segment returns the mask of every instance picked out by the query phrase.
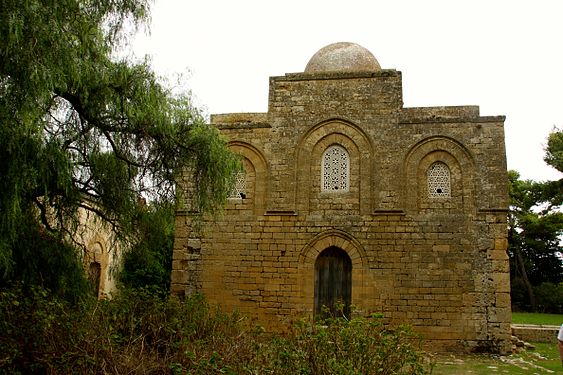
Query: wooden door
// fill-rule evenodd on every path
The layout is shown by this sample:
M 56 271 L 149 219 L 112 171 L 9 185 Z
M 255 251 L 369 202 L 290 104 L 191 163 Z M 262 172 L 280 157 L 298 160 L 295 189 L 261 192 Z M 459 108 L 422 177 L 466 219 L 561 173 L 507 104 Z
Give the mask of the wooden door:
M 315 317 L 322 319 L 332 315 L 334 317 L 343 315 L 349 318 L 350 314 L 352 278 L 351 277 L 352 266 L 350 258 L 346 252 L 336 247 L 330 247 L 320 253 L 315 263 L 315 294 L 314 299 Z
M 88 278 L 90 281 L 94 289 L 95 296 L 98 298 L 99 296 L 99 291 L 101 275 L 101 267 L 100 263 L 96 262 L 91 262 L 89 266 L 88 274 Z

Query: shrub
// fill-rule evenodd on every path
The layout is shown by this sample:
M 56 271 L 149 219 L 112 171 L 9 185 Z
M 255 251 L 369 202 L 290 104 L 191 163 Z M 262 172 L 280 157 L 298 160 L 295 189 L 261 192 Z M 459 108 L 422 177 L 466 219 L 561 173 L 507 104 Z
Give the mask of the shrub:
M 69 333 L 76 334 L 73 324 L 75 318 L 72 306 L 65 302 L 52 297 L 47 290 L 37 287 L 26 287 L 22 284 L 18 284 L 0 292 L 0 373 L 18 374 L 35 373 L 43 372 L 51 366 L 53 354 L 63 352 L 64 343 L 69 337 Z
M 58 235 L 49 232 L 36 223 L 33 218 L 26 217 L 27 220 L 22 220 L 19 224 L 19 230 L 16 241 L 11 245 L 12 253 L 12 262 L 9 270 L 0 268 L 0 288 L 4 289 L 14 282 L 20 282 L 26 285 L 36 285 L 49 290 L 53 294 L 66 301 L 77 302 L 92 293 L 92 288 L 85 275 L 83 266 L 79 257 L 79 250 Z
M 407 327 L 385 328 L 378 317 L 352 319 L 334 318 L 319 324 L 301 319 L 288 334 L 268 334 L 237 313 L 226 313 L 208 303 L 203 296 L 197 295 L 181 299 L 173 297 L 164 298 L 142 289 L 125 290 L 113 300 L 105 301 L 87 300 L 72 304 L 55 298 L 49 291 L 37 287 L 27 288 L 20 284 L 0 292 L 0 374 L 50 373 L 55 374 L 89 374 L 96 373 L 119 374 L 268 374 L 423 374 L 426 370 L 423 366 L 423 354 L 418 350 L 419 340 Z
M 341 317 L 333 318 L 317 323 L 304 320 L 300 321 L 288 337 L 274 339 L 259 354 L 261 360 L 258 373 L 287 374 L 397 374 L 423 374 L 428 371 L 423 365 L 424 357 L 420 347 L 420 341 L 407 326 L 400 326 L 392 329 L 384 327 L 379 316 L 374 316 L 367 318 L 357 318 L 350 320 Z
M 563 312 L 562 305 L 563 307 L 563 283 L 557 284 L 549 282 L 544 282 L 534 288 L 534 293 L 536 297 L 536 301 L 538 308 L 538 312 L 547 313 L 552 313 L 559 314 Z
M 137 236 L 132 248 L 125 252 L 123 260 L 123 267 L 119 276 L 121 283 L 127 288 L 148 288 L 164 296 L 168 295 L 170 284 L 170 274 L 172 266 L 172 253 L 174 237 L 175 206 L 169 202 L 154 203 L 147 207 L 141 207 L 136 220 Z

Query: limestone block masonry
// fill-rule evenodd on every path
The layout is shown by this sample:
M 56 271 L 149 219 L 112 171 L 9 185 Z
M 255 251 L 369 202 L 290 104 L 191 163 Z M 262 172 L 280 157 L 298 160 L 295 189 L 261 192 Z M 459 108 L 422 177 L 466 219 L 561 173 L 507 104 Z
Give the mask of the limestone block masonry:
M 304 72 L 270 78 L 268 113 L 213 115 L 210 121 L 229 139 L 231 150 L 240 155 L 245 170 L 235 195 L 229 199 L 223 214 L 193 227 L 189 199 L 182 203 L 177 213 L 171 291 L 178 295 L 203 292 L 209 300 L 250 315 L 267 329 L 283 329 L 302 316 L 319 316 L 328 312 L 354 316 L 382 313 L 388 324 L 410 323 L 435 350 L 510 352 L 511 320 L 506 225 L 508 198 L 503 116 L 480 116 L 478 106 L 403 108 L 401 73 L 393 69 L 382 69 L 369 51 L 353 43 L 339 43 L 323 48 L 313 56 Z M 185 196 L 190 196 L 190 177 L 188 170 L 179 185 Z

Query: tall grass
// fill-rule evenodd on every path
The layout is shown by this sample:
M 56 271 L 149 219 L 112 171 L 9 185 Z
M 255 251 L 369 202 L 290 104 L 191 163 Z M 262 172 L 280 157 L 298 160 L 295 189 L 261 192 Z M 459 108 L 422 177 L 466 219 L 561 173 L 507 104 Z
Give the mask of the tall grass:
M 48 373 L 53 374 L 251 374 L 424 374 L 429 370 L 423 364 L 423 354 L 419 349 L 419 342 L 407 327 L 385 328 L 378 317 L 354 319 L 331 319 L 320 325 L 303 319 L 287 334 L 266 333 L 238 314 L 226 314 L 199 295 L 183 299 L 171 297 L 162 299 L 143 291 L 125 291 L 112 301 L 88 301 L 72 305 L 53 298 L 44 289 L 24 288 L 20 285 L 0 293 L 0 373 L 8 374 Z

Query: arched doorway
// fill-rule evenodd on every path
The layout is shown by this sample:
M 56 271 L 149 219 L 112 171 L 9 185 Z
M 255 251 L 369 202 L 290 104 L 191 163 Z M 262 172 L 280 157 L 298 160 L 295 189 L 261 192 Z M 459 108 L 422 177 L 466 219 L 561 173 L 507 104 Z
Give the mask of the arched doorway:
M 352 263 L 350 258 L 344 250 L 334 246 L 326 249 L 320 253 L 315 262 L 315 285 L 314 306 L 315 316 L 319 318 L 324 318 L 328 315 L 336 317 L 341 316 L 350 317 L 351 294 L 352 284 Z
M 99 297 L 100 282 L 101 276 L 101 267 L 100 263 L 94 261 L 90 263 L 88 271 L 88 278 L 92 285 L 94 289 L 95 297 Z

